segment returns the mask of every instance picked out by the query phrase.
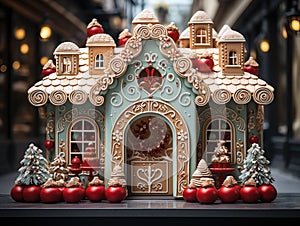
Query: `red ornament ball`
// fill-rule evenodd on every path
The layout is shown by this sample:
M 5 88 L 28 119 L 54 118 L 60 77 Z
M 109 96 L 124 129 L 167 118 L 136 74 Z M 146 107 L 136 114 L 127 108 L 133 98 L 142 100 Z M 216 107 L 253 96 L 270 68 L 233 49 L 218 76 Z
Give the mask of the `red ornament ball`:
M 29 186 L 25 186 L 22 193 L 24 201 L 27 202 L 40 202 L 40 193 L 42 188 L 40 186 L 36 185 L 27 185 Z
M 126 188 L 121 186 L 109 186 L 105 191 L 105 196 L 108 201 L 112 203 L 117 203 L 123 201 L 126 197 L 127 195 Z
M 166 26 L 168 35 L 171 39 L 172 38 L 175 43 L 177 42 L 180 36 L 179 30 L 177 26 L 176 26 L 174 22 L 171 22 L 170 24 Z
M 192 188 L 186 187 L 183 191 L 183 199 L 187 202 L 197 202 L 197 198 L 196 197 L 197 190 L 196 188 Z
M 240 190 L 240 196 L 243 201 L 243 202 L 248 203 L 255 203 L 259 201 L 260 197 L 260 193 L 257 187 L 255 186 L 250 186 L 244 185 Z
M 44 187 L 46 188 L 42 188 L 40 192 L 40 198 L 41 202 L 46 203 L 56 203 L 61 201 L 62 199 L 62 190 L 60 188 L 56 187 Z
M 207 56 L 209 57 L 205 57 L 192 60 L 193 64 L 194 69 L 195 68 L 198 68 L 198 71 L 206 73 L 209 72 L 213 71 L 214 63 L 213 59 L 212 58 L 212 57 Z
M 95 185 L 87 187 L 85 192 L 86 194 L 86 196 L 90 201 L 94 202 L 98 202 L 105 199 L 105 186 L 103 185 L 98 186 Z
M 125 46 L 126 42 L 132 37 L 130 36 L 126 36 L 128 37 L 120 38 L 118 41 L 118 45 L 121 47 Z
M 102 26 L 93 26 L 87 29 L 87 36 L 90 37 L 96 34 L 99 34 L 104 33 L 104 28 L 103 30 Z
M 45 146 L 47 150 L 51 150 L 54 146 L 54 144 L 55 144 L 53 140 L 48 140 L 50 139 L 46 140 L 45 139 L 44 146 Z
M 75 156 L 71 161 L 72 167 L 75 168 L 79 168 L 81 163 L 80 157 L 79 159 L 78 156 Z
M 259 140 L 258 136 L 254 135 L 252 135 L 249 139 L 249 141 L 251 144 L 256 143 L 260 142 L 259 141 Z
M 44 77 L 49 75 L 57 71 L 56 70 L 55 68 L 46 68 L 48 69 L 43 69 L 42 72 L 42 76 Z
M 260 200 L 263 202 L 272 202 L 277 196 L 277 191 L 275 187 L 271 184 L 262 184 L 264 185 L 260 185 L 258 188 L 260 195 Z
M 81 201 L 85 196 L 85 189 L 81 186 L 77 187 L 67 187 L 63 189 L 63 199 L 68 203 L 77 203 Z
M 240 194 L 239 188 L 238 188 L 234 186 L 227 186 L 229 187 L 222 185 L 218 190 L 218 195 L 220 199 L 223 203 L 233 203 L 237 201 L 239 198 L 240 196 L 239 192 Z
M 204 204 L 211 204 L 215 202 L 218 198 L 218 192 L 216 188 L 214 187 L 198 187 L 197 190 L 196 197 L 199 203 Z
M 175 30 L 168 30 L 167 32 L 169 37 L 170 37 L 174 40 L 175 44 L 178 40 L 180 36 L 179 32 Z
M 21 185 L 16 185 L 11 189 L 10 194 L 14 201 L 15 200 L 17 202 L 22 202 L 24 201 L 23 194 L 23 190 L 25 186 Z
M 253 66 L 249 65 L 245 66 L 244 67 L 244 71 L 250 73 L 254 75 L 258 75 L 259 70 L 258 67 Z

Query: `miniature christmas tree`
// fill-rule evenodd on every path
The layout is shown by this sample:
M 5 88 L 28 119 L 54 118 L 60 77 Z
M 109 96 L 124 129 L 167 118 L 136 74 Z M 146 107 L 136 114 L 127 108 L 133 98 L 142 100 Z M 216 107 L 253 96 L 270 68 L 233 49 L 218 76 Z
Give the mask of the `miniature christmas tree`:
M 69 168 L 67 167 L 67 163 L 65 159 L 65 154 L 62 152 L 60 152 L 58 156 L 56 156 L 54 160 L 51 163 L 49 169 L 50 174 L 51 178 L 53 178 L 54 181 L 58 181 L 62 179 L 62 180 L 66 181 L 68 179 L 69 175 Z
M 265 184 L 271 184 L 274 180 L 275 179 L 271 176 L 271 172 L 268 166 L 270 164 L 270 160 L 269 162 L 264 155 L 264 151 L 257 143 L 253 143 L 251 147 L 249 148 L 247 152 L 247 156 L 244 160 L 241 172 L 239 178 L 242 184 L 243 184 L 251 178 L 253 178 L 255 182 L 256 182 L 258 186 Z
M 198 164 L 196 169 L 192 175 L 192 177 L 188 186 L 188 187 L 192 188 L 203 187 L 207 185 L 211 185 L 214 186 L 215 184 L 215 180 L 214 182 L 213 176 L 207 165 L 206 161 L 203 159 L 201 159 Z
M 48 166 L 48 162 L 44 156 L 42 154 L 42 150 L 34 145 L 35 144 L 30 144 L 28 149 L 26 150 L 23 158 L 20 162 L 21 166 L 18 171 L 20 173 L 15 182 L 15 184 L 20 185 L 36 185 L 38 186 L 46 182 L 50 176 Z

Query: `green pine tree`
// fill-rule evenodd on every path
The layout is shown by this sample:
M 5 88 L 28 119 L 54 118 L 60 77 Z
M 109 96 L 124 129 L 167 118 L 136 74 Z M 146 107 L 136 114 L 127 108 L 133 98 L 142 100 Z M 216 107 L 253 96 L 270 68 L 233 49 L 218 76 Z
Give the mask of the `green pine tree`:
M 264 151 L 257 143 L 253 143 L 251 147 L 247 150 L 247 155 L 245 159 L 244 160 L 242 168 L 239 177 L 241 184 L 244 184 L 248 179 L 253 178 L 257 184 L 257 186 L 259 186 L 263 184 L 271 184 L 274 180 L 274 179 L 271 174 L 270 168 L 269 167 L 270 161 L 268 161 L 264 155 Z
M 48 166 L 48 162 L 46 158 L 42 155 L 42 150 L 31 143 L 28 148 L 25 152 L 23 159 L 20 162 L 21 166 L 18 170 L 19 174 L 15 182 L 15 184 L 22 185 L 41 185 L 47 181 L 47 180 L 50 176 Z

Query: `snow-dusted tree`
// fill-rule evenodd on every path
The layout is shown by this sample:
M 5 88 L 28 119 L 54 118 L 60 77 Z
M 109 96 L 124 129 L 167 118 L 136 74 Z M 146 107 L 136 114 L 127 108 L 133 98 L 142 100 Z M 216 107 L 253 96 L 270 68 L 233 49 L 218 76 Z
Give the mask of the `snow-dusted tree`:
M 48 163 L 47 159 L 43 156 L 42 151 L 42 150 L 33 144 L 31 143 L 28 148 L 25 152 L 23 159 L 20 162 L 21 166 L 18 171 L 20 173 L 15 181 L 15 184 L 20 185 L 41 185 L 47 181 L 47 180 L 50 176 L 48 167 Z
M 270 161 L 268 161 L 264 155 L 264 150 L 257 143 L 253 143 L 251 147 L 247 150 L 247 155 L 245 159 L 244 160 L 243 165 L 241 169 L 241 173 L 239 177 L 241 184 L 243 184 L 251 178 L 253 178 L 257 184 L 257 186 L 259 186 L 263 184 L 271 184 L 274 180 L 274 179 L 271 174 L 270 168 L 269 167 Z

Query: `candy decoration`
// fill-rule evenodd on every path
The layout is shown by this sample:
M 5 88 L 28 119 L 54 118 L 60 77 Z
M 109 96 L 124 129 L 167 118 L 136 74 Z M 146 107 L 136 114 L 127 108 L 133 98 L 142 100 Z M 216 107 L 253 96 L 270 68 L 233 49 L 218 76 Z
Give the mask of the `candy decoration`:
M 250 57 L 249 60 L 244 63 L 244 71 L 255 75 L 258 75 L 259 71 L 258 66 L 260 65 L 252 58 L 254 57 Z
M 88 25 L 87 28 L 87 36 L 90 37 L 96 34 L 99 34 L 104 33 L 104 29 L 103 29 L 101 24 L 99 23 L 98 23 L 97 19 L 94 18 Z
M 42 76 L 44 77 L 49 75 L 57 71 L 56 70 L 56 69 L 54 64 L 52 60 L 50 59 L 43 67 L 42 72 Z

